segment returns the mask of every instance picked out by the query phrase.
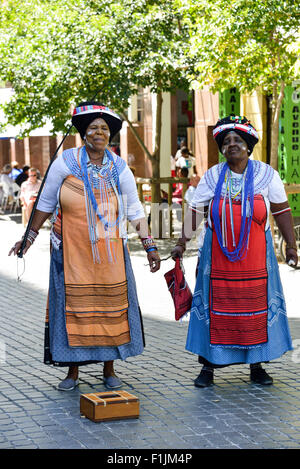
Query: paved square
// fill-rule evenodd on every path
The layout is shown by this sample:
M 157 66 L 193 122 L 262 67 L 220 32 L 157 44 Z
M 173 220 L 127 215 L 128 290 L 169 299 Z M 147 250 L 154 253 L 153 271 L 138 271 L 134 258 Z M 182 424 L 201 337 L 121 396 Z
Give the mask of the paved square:
M 79 388 L 69 393 L 57 391 L 56 385 L 65 375 L 65 370 L 43 365 L 43 338 L 49 262 L 49 231 L 43 228 L 36 243 L 25 257 L 25 272 L 20 283 L 16 281 L 18 264 L 19 274 L 23 269 L 23 262 L 7 256 L 8 251 L 24 231 L 23 227 L 7 217 L 0 216 L 1 243 L 0 294 L 0 448 L 60 448 L 155 449 L 164 448 L 168 449 L 221 448 L 227 449 L 300 448 L 300 312 L 297 305 L 300 271 L 293 271 L 284 265 L 280 267 L 288 306 L 288 315 L 295 350 L 265 366 L 274 379 L 274 385 L 267 387 L 252 384 L 249 379 L 249 367 L 243 364 L 215 371 L 215 385 L 206 389 L 196 389 L 192 383 L 200 369 L 195 356 L 184 350 L 188 321 L 175 322 L 171 299 L 162 274 L 173 267 L 172 259 L 162 263 L 161 271 L 152 275 L 146 266 L 146 258 L 137 241 L 130 241 L 132 260 L 144 322 L 146 341 L 145 352 L 141 355 L 116 364 L 116 370 L 124 383 L 122 387 L 140 398 L 140 419 L 94 423 L 80 416 L 79 401 L 81 393 L 105 390 L 102 380 L 102 368 L 100 364 L 81 367 Z M 184 261 L 188 281 L 193 289 L 197 245 L 193 242 Z M 167 256 L 173 243 L 169 240 L 159 243 L 162 257 Z

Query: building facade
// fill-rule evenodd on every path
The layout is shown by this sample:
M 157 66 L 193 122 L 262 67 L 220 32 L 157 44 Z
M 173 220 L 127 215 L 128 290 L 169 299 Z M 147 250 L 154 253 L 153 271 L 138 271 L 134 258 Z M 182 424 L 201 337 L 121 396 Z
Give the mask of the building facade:
M 246 115 L 259 133 L 259 142 L 253 151 L 253 158 L 269 163 L 270 151 L 270 98 L 257 91 L 251 94 L 241 94 L 234 88 L 214 94 L 206 88 L 188 93 L 178 89 L 175 94 L 163 93 L 162 100 L 162 115 L 160 169 L 161 177 L 171 177 L 171 155 L 175 156 L 181 140 L 185 139 L 186 145 L 195 157 L 197 172 L 200 178 L 207 169 L 220 161 L 221 157 L 212 135 L 212 130 L 219 117 L 223 117 L 232 113 L 236 115 Z M 138 140 L 142 141 L 150 153 L 154 151 L 155 139 L 157 96 L 148 89 L 139 89 L 137 94 L 132 97 L 128 113 L 128 122 L 124 120 L 123 126 L 117 141 L 112 144 L 133 169 L 136 177 L 149 178 L 153 175 L 151 162 Z M 278 157 L 278 170 L 284 183 L 300 183 L 299 116 L 300 103 L 299 82 L 286 88 L 280 116 L 280 131 Z M 0 168 L 11 161 L 18 161 L 20 167 L 27 165 L 35 167 L 44 175 L 51 158 L 61 141 L 61 136 L 51 136 L 47 130 L 43 136 L 43 128 L 24 139 L 17 139 L 13 132 L 0 135 Z M 68 136 L 61 147 L 60 151 L 82 144 L 78 134 Z M 300 194 L 289 195 L 289 200 L 295 216 L 300 216 Z

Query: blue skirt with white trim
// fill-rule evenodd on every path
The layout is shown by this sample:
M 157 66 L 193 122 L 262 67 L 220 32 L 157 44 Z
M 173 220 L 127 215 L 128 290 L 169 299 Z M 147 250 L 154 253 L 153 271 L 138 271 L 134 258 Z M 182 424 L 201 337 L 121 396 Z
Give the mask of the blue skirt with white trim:
M 210 344 L 210 334 L 209 327 L 210 323 L 209 304 L 209 296 L 211 261 L 212 230 L 207 228 L 203 246 L 201 253 L 191 311 L 186 346 L 187 350 L 198 355 L 200 362 L 205 363 L 209 362 L 214 365 L 226 366 L 231 364 L 267 362 L 278 358 L 288 351 L 292 349 L 292 344 L 286 312 L 286 306 L 279 271 L 277 260 L 274 251 L 272 238 L 270 228 L 266 233 L 266 247 L 268 279 L 268 342 L 264 344 L 248 348 L 214 346 Z
M 129 357 L 138 355 L 142 353 L 145 345 L 144 338 L 142 319 L 138 301 L 135 280 L 127 247 L 125 245 L 124 250 L 124 255 L 126 274 L 128 286 L 128 300 L 129 304 L 128 313 L 128 317 L 131 341 L 127 344 L 119 346 L 90 347 L 79 347 L 73 348 L 69 347 L 67 337 L 65 317 L 65 300 L 64 281 L 63 260 L 62 249 L 56 250 L 52 249 L 50 268 L 49 299 L 49 321 L 46 325 L 45 334 L 45 348 L 44 363 L 59 366 L 81 365 L 120 359 L 124 360 Z

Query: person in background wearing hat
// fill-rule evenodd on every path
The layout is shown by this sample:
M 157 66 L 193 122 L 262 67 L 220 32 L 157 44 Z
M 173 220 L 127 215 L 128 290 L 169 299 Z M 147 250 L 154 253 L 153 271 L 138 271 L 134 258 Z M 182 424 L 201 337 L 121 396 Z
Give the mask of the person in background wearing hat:
M 172 252 L 172 258 L 182 257 L 187 243 L 203 218 L 204 212 L 208 214 L 204 239 L 198 264 L 198 272 L 191 310 L 186 349 L 198 355 L 199 361 L 203 366 L 199 375 L 193 383 L 198 387 L 205 387 L 213 384 L 214 369 L 234 364 L 250 363 L 250 381 L 264 385 L 271 385 L 273 380 L 260 364 L 278 358 L 292 347 L 283 292 L 269 224 L 269 210 L 274 215 L 278 227 L 287 243 L 286 262 L 296 267 L 298 259 L 291 212 L 279 173 L 267 164 L 249 158 L 258 139 L 257 132 L 245 117 L 231 116 L 218 121 L 213 131 L 213 135 L 226 161 L 210 168 L 200 180 L 185 218 L 181 236 Z
M 114 371 L 114 360 L 142 354 L 144 346 L 143 328 L 134 279 L 127 246 L 126 223 L 128 218 L 139 234 L 148 258 L 151 272 L 156 272 L 160 267 L 160 260 L 154 241 L 148 233 L 148 228 L 143 209 L 138 197 L 134 176 L 125 161 L 108 149 L 109 142 L 121 128 L 122 122 L 118 115 L 98 102 L 82 102 L 73 111 L 72 122 L 82 137 L 84 144 L 79 148 L 68 149 L 58 156 L 51 166 L 34 215 L 24 253 L 28 250 L 45 220 L 54 213 L 51 234 L 51 255 L 50 278 L 45 336 L 45 363 L 68 367 L 68 375 L 58 386 L 59 390 L 68 391 L 74 389 L 78 382 L 78 366 L 104 361 L 103 380 L 107 389 L 118 389 L 123 383 Z M 20 240 L 9 252 L 17 254 L 21 246 Z

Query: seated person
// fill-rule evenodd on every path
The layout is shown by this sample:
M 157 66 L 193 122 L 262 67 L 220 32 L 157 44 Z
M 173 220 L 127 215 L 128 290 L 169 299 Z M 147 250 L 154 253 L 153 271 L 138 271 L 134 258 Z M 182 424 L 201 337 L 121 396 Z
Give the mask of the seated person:
M 30 167 L 26 165 L 23 168 L 21 173 L 16 177 L 15 181 L 20 187 L 24 181 L 25 182 L 28 178 L 28 174 Z
M 0 175 L 0 203 L 2 204 L 4 198 L 8 196 L 9 199 L 13 197 L 13 181 L 10 177 L 9 175 L 11 171 L 12 168 L 10 164 L 6 164 L 3 168 Z
M 27 224 L 35 201 L 40 187 L 42 182 L 37 180 L 37 170 L 34 168 L 29 168 L 28 180 L 21 184 L 21 193 L 20 197 L 21 203 L 24 209 L 23 212 L 23 224 L 25 225 Z
M 17 161 L 13 161 L 11 164 L 11 170 L 9 174 L 9 177 L 14 181 L 22 171 L 23 170 L 19 169 L 19 163 Z

